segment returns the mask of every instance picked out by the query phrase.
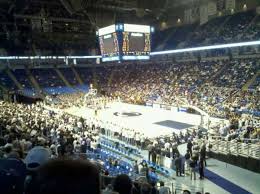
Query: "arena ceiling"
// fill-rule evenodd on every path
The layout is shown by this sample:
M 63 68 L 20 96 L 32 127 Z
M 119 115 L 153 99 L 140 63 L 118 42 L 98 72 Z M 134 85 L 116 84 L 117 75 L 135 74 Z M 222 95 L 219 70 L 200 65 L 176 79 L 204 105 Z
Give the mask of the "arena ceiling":
M 1 17 L 4 17 L 18 19 L 36 19 L 36 17 L 47 18 L 57 21 L 72 22 L 79 22 L 79 21 L 93 25 L 94 27 L 98 27 L 106 25 L 106 22 L 110 24 L 116 21 L 123 21 L 132 22 L 138 21 L 138 23 L 142 22 L 149 23 L 153 22 L 154 19 L 158 18 L 159 15 L 168 10 L 170 5 L 174 5 L 178 2 L 182 2 L 184 1 L 170 0 L 98 0 L 29 0 L 0 0 L 0 11 Z M 73 21 L 67 19 L 75 19 Z
M 92 48 L 96 48 L 96 30 L 101 27 L 107 26 L 117 22 L 144 24 L 149 24 L 155 26 L 159 26 L 162 21 L 169 20 L 175 20 L 183 14 L 183 10 L 187 7 L 198 5 L 209 0 L 0 0 L 0 39 L 12 40 L 18 44 L 28 44 L 35 43 L 34 47 L 46 44 L 54 45 L 61 44 L 71 47 L 78 45 L 83 49 Z M 246 1 L 244 0 L 236 0 L 239 1 Z
M 131 23 L 156 25 L 160 21 L 170 0 L 83 0 L 0 0 L 0 38 L 1 42 L 5 41 L 10 50 L 14 48 L 18 48 L 28 44 L 30 46 L 29 50 L 35 50 L 39 47 L 48 49 L 51 47 L 59 47 L 61 45 L 65 45 L 69 47 L 79 46 L 82 50 L 96 47 L 96 31 L 98 28 L 110 25 L 116 22 L 126 22 Z M 10 46 L 10 40 L 14 42 L 14 45 Z

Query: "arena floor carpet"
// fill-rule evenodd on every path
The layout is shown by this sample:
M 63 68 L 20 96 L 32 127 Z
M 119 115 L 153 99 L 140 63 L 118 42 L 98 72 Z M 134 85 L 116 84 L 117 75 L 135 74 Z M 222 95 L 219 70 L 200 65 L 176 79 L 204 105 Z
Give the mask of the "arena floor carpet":
M 181 130 L 195 126 L 194 125 L 189 124 L 176 121 L 170 120 L 166 120 L 162 121 L 153 123 L 155 124 L 168 127 L 179 130 Z

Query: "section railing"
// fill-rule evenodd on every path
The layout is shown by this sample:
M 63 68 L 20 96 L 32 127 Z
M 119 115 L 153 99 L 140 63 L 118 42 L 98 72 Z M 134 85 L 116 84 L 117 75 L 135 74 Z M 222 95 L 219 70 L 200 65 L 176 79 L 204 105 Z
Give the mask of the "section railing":
M 238 156 L 248 157 L 249 158 L 260 159 L 260 140 L 258 139 L 244 139 L 239 141 L 235 140 L 231 141 L 224 140 L 220 137 L 213 137 L 208 140 L 208 142 L 210 146 L 209 151 L 211 151 L 215 153 L 219 153 L 227 155 L 228 154 Z M 199 139 L 196 141 L 200 144 L 204 142 L 206 140 L 200 139 Z

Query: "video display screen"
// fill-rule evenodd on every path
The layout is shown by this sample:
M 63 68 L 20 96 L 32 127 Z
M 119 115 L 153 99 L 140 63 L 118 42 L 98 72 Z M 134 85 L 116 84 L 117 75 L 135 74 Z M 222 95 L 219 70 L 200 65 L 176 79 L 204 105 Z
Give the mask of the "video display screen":
M 123 32 L 123 42 L 122 49 L 123 55 L 128 55 L 132 56 L 134 55 L 138 56 L 145 55 L 149 55 L 151 50 L 150 39 L 150 33 L 131 32 Z
M 100 36 L 99 39 L 100 48 L 102 57 L 110 57 L 119 56 L 119 49 L 118 40 L 116 32 L 115 32 L 113 33 L 112 33 Z

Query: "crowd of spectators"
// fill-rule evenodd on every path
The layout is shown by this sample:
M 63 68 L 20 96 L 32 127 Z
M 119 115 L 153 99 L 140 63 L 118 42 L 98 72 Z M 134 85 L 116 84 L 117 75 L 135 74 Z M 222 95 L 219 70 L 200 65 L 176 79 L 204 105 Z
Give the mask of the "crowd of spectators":
M 103 105 L 114 99 L 121 99 L 122 101 L 137 104 L 156 103 L 179 107 L 190 105 L 200 108 L 211 116 L 232 120 L 234 118 L 239 119 L 244 112 L 255 117 L 259 116 L 259 92 L 257 88 L 258 76 L 248 89 L 243 88 L 258 72 L 259 66 L 259 61 L 255 59 L 240 60 L 228 60 L 212 62 L 187 62 L 165 63 L 161 64 L 155 63 L 146 63 L 112 66 L 99 67 L 92 70 L 89 68 L 77 69 L 80 74 L 82 73 L 83 80 L 89 83 L 96 83 L 97 88 L 103 95 L 108 96 L 107 100 L 97 100 L 93 101 L 92 99 L 86 101 L 85 92 L 80 91 L 73 93 L 58 95 L 54 98 L 45 98 L 51 100 L 50 103 L 57 104 L 59 108 L 79 107 L 87 104 L 97 106 L 98 101 L 104 101 Z M 54 71 L 50 74 L 48 70 L 33 70 L 39 83 L 43 86 L 47 86 L 51 79 L 53 82 L 54 86 L 59 85 L 64 83 L 54 81 L 59 78 L 52 79 Z M 83 77 L 84 73 L 91 75 L 90 78 Z M 40 78 L 34 72 L 41 72 Z M 44 78 L 45 72 L 49 74 L 46 79 Z M 258 124 L 253 127 L 258 128 Z
M 230 121 L 220 126 L 213 126 L 209 134 L 222 136 L 228 140 L 247 138 L 259 138 L 259 118 L 250 113 L 246 116 L 238 112 L 242 110 L 252 111 L 259 110 L 258 90 L 242 90 L 244 85 L 255 75 L 259 63 L 255 60 L 240 60 L 238 61 L 228 61 L 189 63 L 142 64 L 119 66 L 117 68 L 107 67 L 96 69 L 93 76 L 100 90 L 106 97 L 97 98 L 98 101 L 105 101 L 104 99 L 120 99 L 126 102 L 141 104 L 151 101 L 155 103 L 165 103 L 180 107 L 185 104 L 198 106 L 213 116 L 226 118 Z M 142 134 L 113 123 L 105 122 L 92 118 L 86 119 L 74 117 L 67 114 L 50 111 L 44 108 L 44 102 L 32 105 L 14 104 L 1 101 L 0 106 L 2 111 L 0 115 L 1 125 L 1 146 L 3 146 L 1 153 L 2 157 L 7 158 L 24 159 L 26 170 L 40 166 L 38 176 L 46 182 L 45 176 L 55 176 L 42 174 L 49 170 L 53 165 L 57 167 L 58 161 L 53 160 L 45 165 L 38 161 L 30 163 L 30 159 L 26 158 L 35 148 L 49 152 L 48 159 L 82 159 L 82 153 L 99 149 L 100 143 L 100 135 L 115 138 L 139 149 L 148 149 L 148 158 L 153 164 L 162 165 L 165 157 L 173 158 L 177 176 L 185 174 L 184 163 L 187 163 L 186 168 L 190 169 L 192 177 L 194 177 L 194 162 L 201 168 L 201 178 L 203 178 L 204 159 L 197 149 L 189 150 L 186 157 L 179 154 L 177 147 L 180 143 L 190 142 L 199 135 L 199 131 L 195 130 L 173 135 L 169 137 L 160 137 L 150 142 Z M 85 93 L 79 91 L 78 93 L 66 94 L 46 98 L 47 103 L 56 104 L 57 99 L 57 107 L 62 109 L 74 106 L 85 106 Z M 131 191 L 138 193 L 143 189 L 156 189 L 154 182 L 144 183 L 133 183 L 128 175 L 123 178 L 131 181 Z M 114 182 L 115 186 L 101 187 L 106 192 L 114 191 L 121 193 Z M 79 161 L 78 165 L 84 167 L 96 165 L 88 163 L 84 164 Z M 30 188 L 29 181 L 28 192 L 35 193 L 35 188 Z M 98 173 L 110 174 L 106 169 Z M 146 172 L 146 163 L 140 168 Z M 117 163 L 116 160 L 110 164 Z M 154 171 L 149 171 L 151 175 Z M 42 188 L 44 193 L 46 188 Z
M 254 140 L 258 140 L 260 138 L 259 121 L 259 117 L 255 117 L 251 115 L 243 115 L 241 116 L 237 114 L 231 114 L 228 122 L 227 123 L 223 123 L 217 126 L 212 126 L 209 132 L 210 135 L 214 136 L 219 137 L 224 140 L 230 141 L 241 142 L 247 142 L 251 140 L 254 142 Z
M 243 92 L 243 86 L 256 74 L 259 67 L 258 60 L 234 60 L 230 61 L 202 62 L 198 63 L 192 62 L 157 64 L 128 65 L 124 66 L 119 66 L 113 70 L 105 69 L 108 71 L 100 71 L 96 77 L 103 92 L 112 97 L 119 97 L 127 102 L 140 104 L 144 104 L 149 101 L 168 104 L 176 106 L 180 106 L 186 104 L 194 105 L 199 107 L 211 115 L 224 118 L 229 111 L 240 110 L 245 106 L 251 111 L 259 111 L 258 90 Z M 102 81 L 98 80 L 102 76 Z M 250 94 L 245 98 L 245 94 Z
M 155 43 L 155 49 L 165 50 L 169 49 L 193 47 L 216 44 L 220 44 L 236 42 L 247 41 L 253 41 L 259 39 L 259 16 L 255 10 L 247 10 L 249 11 L 240 12 L 216 17 L 210 20 L 206 23 L 201 25 L 186 25 L 177 27 L 173 27 L 165 30 L 155 35 L 154 41 Z
M 252 126 L 254 130 L 251 137 L 258 137 L 257 132 L 259 125 L 258 119 L 259 107 L 259 91 L 255 89 L 251 90 L 243 88 L 247 82 L 254 77 L 259 67 L 258 60 L 252 59 L 250 60 L 238 60 L 210 62 L 204 62 L 196 63 L 192 62 L 167 64 L 150 64 L 119 66 L 113 70 L 101 71 L 96 78 L 103 77 L 110 77 L 109 81 L 105 79 L 99 82 L 102 91 L 114 98 L 120 97 L 123 101 L 131 103 L 144 104 L 148 102 L 164 104 L 180 107 L 184 105 L 193 105 L 199 107 L 210 115 L 216 117 L 226 119 L 230 121 L 235 120 L 238 122 L 244 118 L 243 113 L 250 115 L 257 122 Z M 241 126 L 234 130 L 239 131 Z M 114 78 L 111 74 L 117 75 Z
M 231 120 L 237 120 L 244 119 L 240 116 L 244 113 L 254 116 L 252 117 L 256 119 L 259 111 L 259 92 L 256 88 L 244 90 L 243 87 L 249 80 L 255 76 L 259 67 L 259 62 L 254 59 L 249 60 L 231 60 L 211 62 L 189 62 L 154 64 L 149 63 L 128 65 L 110 66 L 96 68 L 91 82 L 96 82 L 99 89 L 105 96 L 109 96 L 109 99 L 116 99 L 120 98 L 122 101 L 136 104 L 155 103 L 166 104 L 179 107 L 186 105 L 193 105 L 198 107 L 210 115 L 216 117 Z M 85 92 L 61 95 L 57 97 L 62 103 L 63 108 L 74 106 L 83 106 L 87 103 L 84 99 Z M 259 127 L 256 123 L 253 127 L 256 131 Z M 252 135 L 255 137 L 258 135 Z
M 152 182 L 158 179 L 150 178 L 155 173 L 145 164 L 140 170 L 140 172 L 145 172 L 143 181 L 134 181 L 127 175 L 119 175 L 113 178 L 112 182 L 107 180 L 113 177 L 109 176 L 109 168 L 103 168 L 102 161 L 88 159 L 86 153 L 100 150 L 100 139 L 99 135 L 102 133 L 106 134 L 108 130 L 103 129 L 93 120 L 78 118 L 62 113 L 55 113 L 44 108 L 43 103 L 39 103 L 32 105 L 16 104 L 0 101 L 0 107 L 2 111 L 0 114 L 1 150 L 1 169 L 0 167 L 1 190 L 6 193 L 26 193 L 31 194 L 51 192 L 52 193 L 69 193 L 73 192 L 84 193 L 88 188 L 88 193 L 103 193 L 139 193 L 143 189 L 150 193 L 152 189 L 155 191 L 151 193 L 164 193 L 161 191 L 168 190 L 161 181 L 160 188 L 156 189 L 156 182 Z M 108 157 L 104 162 L 113 165 L 119 165 L 120 158 L 113 159 Z M 132 139 L 127 136 L 121 136 L 121 139 L 128 138 L 128 143 L 132 143 Z M 139 175 L 139 171 L 133 164 L 133 168 Z M 64 184 L 62 188 L 59 188 L 59 184 Z M 102 184 L 99 182 L 102 176 Z M 112 185 L 105 183 L 109 181 Z M 58 178 L 60 182 L 55 182 Z M 6 184 L 2 184 L 4 179 Z M 67 179 L 66 177 L 72 177 Z

